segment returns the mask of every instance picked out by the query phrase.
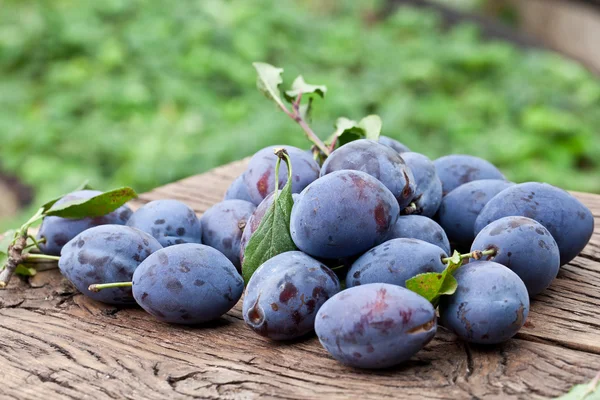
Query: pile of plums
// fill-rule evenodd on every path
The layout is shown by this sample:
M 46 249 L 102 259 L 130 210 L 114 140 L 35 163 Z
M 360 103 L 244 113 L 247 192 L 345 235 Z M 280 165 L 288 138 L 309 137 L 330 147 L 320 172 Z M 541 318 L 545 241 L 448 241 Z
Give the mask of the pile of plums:
M 315 332 L 323 346 L 337 361 L 360 368 L 384 368 L 407 360 L 434 338 L 438 323 L 469 343 L 494 344 L 508 340 L 525 324 L 531 299 L 549 287 L 562 266 L 579 254 L 591 237 L 595 223 L 591 211 L 570 194 L 549 184 L 530 182 L 518 184 L 508 182 L 497 168 L 481 158 L 465 155 L 448 155 L 434 161 L 383 135 L 379 141 L 362 139 L 340 146 L 320 166 L 311 152 L 289 146 L 273 146 L 261 150 L 252 157 L 244 173 L 233 182 L 222 201 L 206 211 L 200 220 L 189 206 L 175 200 L 154 200 L 133 213 L 125 206 L 102 218 L 70 220 L 55 217 L 45 218 L 38 237 L 45 237 L 44 252 L 61 255 L 59 266 L 63 274 L 85 295 L 110 304 L 136 303 L 159 320 L 171 323 L 194 324 L 216 319 L 232 308 L 243 294 L 244 321 L 254 331 L 273 340 L 290 340 Z M 281 163 L 277 177 L 275 148 L 285 147 L 292 163 L 291 185 L 294 200 L 289 232 L 298 250 L 281 253 L 259 266 L 245 287 L 240 273 L 247 245 L 273 203 L 276 180 L 280 189 L 287 183 L 287 164 Z M 440 297 L 438 318 L 431 302 L 406 288 L 406 281 L 424 272 L 443 272 L 453 249 L 473 258 L 454 273 L 459 287 L 453 295 Z M 91 284 L 129 282 L 96 292 L 87 289 Z M 92 190 L 71 193 L 66 200 L 94 196 Z

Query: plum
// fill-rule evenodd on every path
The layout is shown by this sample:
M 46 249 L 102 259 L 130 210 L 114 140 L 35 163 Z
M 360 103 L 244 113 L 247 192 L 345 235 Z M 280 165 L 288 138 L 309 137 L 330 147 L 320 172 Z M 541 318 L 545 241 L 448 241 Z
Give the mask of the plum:
M 137 229 L 120 225 L 102 225 L 85 230 L 76 236 L 63 247 L 58 265 L 61 272 L 82 293 L 95 300 L 111 304 L 135 304 L 131 288 L 113 288 L 95 292 L 89 291 L 88 287 L 92 284 L 122 282 L 131 281 L 135 269 L 149 256 L 162 247 L 158 241 L 150 235 Z
M 304 253 L 297 251 L 292 251 L 280 254 L 270 259 L 260 266 L 252 276 L 246 289 L 243 305 L 243 313 L 246 324 L 256 332 L 263 336 L 276 340 L 289 340 L 305 335 L 313 330 L 315 315 L 324 302 L 340 290 L 340 284 L 336 275 L 327 267 Z
M 387 240 L 398 238 L 410 238 L 422 240 L 440 247 L 446 254 L 451 255 L 451 247 L 446 233 L 438 223 L 427 217 L 418 215 L 404 215 L 399 217 L 397 221 L 392 228 Z
M 516 216 L 511 216 L 499 219 L 486 226 L 476 237 L 471 247 L 471 251 L 478 250 L 495 250 L 495 254 L 488 256 L 487 259 L 504 265 L 516 273 L 524 282 L 531 297 L 545 290 L 557 276 L 560 266 L 560 253 L 556 242 L 548 230 L 541 224 L 529 218 Z
M 315 330 L 322 345 L 334 358 L 346 365 L 362 368 L 384 368 L 399 364 L 409 359 L 434 338 L 437 328 L 435 309 L 426 299 L 411 291 L 399 286 L 382 283 L 372 283 L 347 289 L 330 298 L 320 309 L 315 320 Z
M 202 228 L 202 243 L 212 247 L 220 251 L 231 261 L 239 271 L 241 267 L 240 256 L 240 243 L 243 232 L 250 217 L 256 208 L 252 203 L 242 200 L 225 200 L 216 204 L 205 212 L 200 220 Z
M 492 222 L 506 216 L 524 216 L 535 220 L 547 228 L 559 246 L 561 266 L 566 264 L 578 255 L 585 247 L 591 238 L 594 228 L 594 218 L 590 210 L 572 195 L 565 191 L 545 183 L 529 182 L 512 186 L 499 193 L 490 200 L 481 211 L 475 222 L 474 233 L 478 234 L 483 228 Z
M 404 287 L 407 280 L 419 274 L 430 272 L 441 272 L 447 267 L 441 260 L 448 256 L 440 247 L 417 239 L 402 238 L 390 240 L 368 251 L 355 261 L 346 276 L 346 287 L 352 287 L 372 283 L 387 283 Z
M 458 337 L 470 343 L 489 344 L 495 344 L 503 342 L 513 337 L 524 324 L 528 315 L 530 303 L 528 293 L 525 285 L 518 275 L 503 265 L 490 261 L 475 261 L 461 267 L 453 274 L 458 283 L 458 289 L 452 296 L 441 296 L 439 311 L 440 315 L 440 324 L 454 332 Z
M 412 173 L 398 153 L 389 147 L 372 140 L 360 139 L 344 145 L 332 152 L 323 164 L 321 171 L 321 177 L 333 172 L 343 170 L 355 170 L 364 172 L 376 178 L 388 188 L 396 198 L 401 209 L 409 205 L 415 195 L 415 181 Z
M 350 170 L 334 171 L 322 177 L 308 186 L 300 195 L 292 209 L 290 225 L 292 239 L 298 248 L 311 256 L 330 259 L 349 257 L 362 253 L 385 239 L 399 215 L 399 205 L 392 193 L 379 181 L 365 172 Z
M 461 185 L 472 181 L 484 179 L 498 179 L 503 180 L 504 176 L 493 164 L 481 158 L 469 155 L 453 154 L 436 159 L 434 163 L 438 175 L 442 183 L 443 195 L 445 195 Z
M 201 243 L 201 225 L 193 209 L 181 202 L 176 200 L 165 199 L 152 201 L 143 206 L 134 212 L 127 223 L 127 226 L 139 229 L 150 234 L 160 242 L 163 247 L 167 247 L 172 245 L 186 243 Z
M 216 319 L 230 310 L 241 297 L 244 285 L 242 278 L 233 265 L 222 253 L 206 245 L 190 243 L 171 246 L 157 251 L 143 261 L 133 274 L 133 295 L 138 304 L 160 321 L 179 324 L 198 324 Z

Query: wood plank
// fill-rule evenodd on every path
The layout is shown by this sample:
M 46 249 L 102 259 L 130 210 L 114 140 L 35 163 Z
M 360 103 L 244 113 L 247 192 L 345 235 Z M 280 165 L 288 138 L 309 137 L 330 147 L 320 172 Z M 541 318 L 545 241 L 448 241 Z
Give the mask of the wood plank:
M 573 385 L 591 379 L 600 368 L 600 323 L 596 317 L 600 299 L 600 196 L 574 193 L 594 211 L 597 227 L 592 240 L 581 255 L 562 269 L 556 282 L 533 302 L 530 317 L 518 337 L 501 346 L 470 346 L 459 341 L 450 333 L 441 328 L 435 340 L 404 366 L 377 372 L 353 370 L 332 360 L 314 337 L 289 343 L 274 343 L 253 333 L 242 321 L 241 303 L 219 321 L 201 327 L 183 327 L 161 324 L 137 308 L 120 309 L 95 302 L 81 295 L 55 270 L 41 272 L 30 280 L 14 279 L 7 290 L 0 293 L 0 398 L 38 399 L 43 398 L 220 398 L 335 398 L 412 398 L 540 398 L 559 395 Z M 182 199 L 200 214 L 221 198 L 230 182 L 244 170 L 247 160 L 242 161 L 159 188 L 140 196 L 134 207 L 155 199 L 169 197 Z

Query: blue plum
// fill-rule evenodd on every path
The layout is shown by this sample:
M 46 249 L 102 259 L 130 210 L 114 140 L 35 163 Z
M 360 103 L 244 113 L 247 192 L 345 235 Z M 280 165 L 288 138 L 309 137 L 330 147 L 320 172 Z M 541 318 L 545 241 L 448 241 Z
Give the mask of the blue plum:
M 434 308 L 426 299 L 411 291 L 400 286 L 378 283 L 374 283 L 355 287 L 343 291 L 329 299 L 320 309 L 315 320 L 315 330 L 322 345 L 335 359 L 347 365 L 362 368 L 384 368 L 399 364 L 409 359 L 434 338 L 437 329 L 436 314 Z
M 320 168 L 318 163 L 304 150 L 291 146 L 271 146 L 258 151 L 250 160 L 246 170 L 243 175 L 243 181 L 245 185 L 249 196 L 254 204 L 258 205 L 267 195 L 275 190 L 275 169 L 277 157 L 274 153 L 274 149 L 281 148 L 286 148 L 292 163 L 292 193 L 300 193 L 307 185 L 316 180 L 319 176 Z M 282 161 L 280 166 L 279 175 L 279 187 L 282 188 L 287 181 L 287 165 Z
M 450 244 L 445 232 L 439 224 L 431 219 L 424 216 L 416 215 L 405 215 L 399 217 L 387 238 L 387 240 L 398 238 L 410 238 L 422 240 L 440 247 L 446 254 L 451 254 L 451 249 Z
M 241 200 L 252 202 L 252 200 L 244 183 L 243 179 L 243 175 L 240 175 L 234 180 L 225 193 L 224 200 L 232 200 L 236 199 Z
M 205 212 L 200 221 L 202 228 L 202 243 L 212 247 L 218 250 L 228 258 L 238 270 L 241 268 L 240 255 L 240 245 L 242 234 L 250 217 L 256 208 L 252 203 L 242 200 L 225 200 L 216 204 Z
M 340 283 L 334 272 L 318 261 L 299 251 L 293 251 L 280 254 L 268 260 L 255 271 L 248 284 L 245 294 L 243 305 L 243 313 L 246 324 L 256 332 L 263 336 L 276 340 L 289 340 L 305 335 L 313 330 L 315 317 L 317 312 L 324 302 L 340 291 Z
M 168 247 L 155 252 L 140 264 L 133 274 L 133 294 L 137 303 L 149 313 L 164 322 L 182 324 L 198 324 L 216 319 L 230 310 L 241 297 L 244 285 L 243 280 L 231 262 L 217 250 L 202 244 L 187 243 Z
M 445 195 L 461 185 L 472 181 L 484 179 L 498 179 L 503 180 L 504 176 L 495 166 L 486 160 L 475 156 L 454 154 L 439 158 L 434 161 L 437 173 L 442 183 L 443 195 Z
M 476 220 L 474 230 L 477 235 L 485 226 L 498 219 L 508 216 L 524 216 L 535 220 L 547 228 L 557 243 L 560 251 L 561 265 L 568 263 L 582 251 L 589 241 L 594 229 L 594 219 L 590 210 L 572 195 L 565 191 L 545 183 L 529 182 L 512 186 L 504 190 L 491 199 L 482 210 Z
M 45 239 L 45 243 L 40 244 L 40 249 L 42 253 L 52 255 L 59 255 L 64 245 L 80 233 L 92 227 L 101 225 L 110 224 L 125 225 L 132 214 L 131 210 L 128 206 L 124 205 L 110 213 L 100 217 L 77 219 L 71 219 L 52 216 L 44 218 L 43 222 L 37 235 L 37 239 Z M 93 198 L 103 192 L 92 190 L 81 190 L 66 195 L 54 204 L 59 205 L 76 200 Z
M 392 138 L 385 136 L 381 135 L 379 138 L 380 143 L 392 148 L 398 152 L 399 153 L 410 152 L 410 149 L 406 146 L 400 142 Z
M 176 200 L 167 199 L 151 201 L 134 212 L 127 223 L 128 226 L 138 229 L 150 234 L 160 242 L 163 247 L 167 247 L 172 245 L 186 243 L 200 243 L 202 235 L 200 223 L 193 209 L 181 202 Z
M 99 292 L 92 292 L 87 289 L 91 284 L 120 282 L 131 281 L 135 269 L 149 256 L 162 247 L 158 241 L 150 235 L 137 229 L 120 225 L 102 225 L 88 229 L 76 236 L 63 247 L 58 265 L 62 274 L 82 293 L 95 300 L 111 304 L 135 304 L 131 288 L 118 288 L 106 289 Z
M 446 266 L 441 259 L 448 256 L 442 249 L 437 246 L 418 239 L 401 238 L 390 240 L 369 250 L 355 261 L 346 276 L 346 286 L 351 287 L 373 283 L 387 283 L 404 287 L 407 280 L 421 273 L 434 272 L 442 272 Z
M 514 184 L 507 181 L 495 179 L 485 179 L 468 182 L 454 189 L 444 197 L 438 213 L 438 221 L 445 231 L 451 241 L 459 246 L 470 246 L 475 236 L 474 231 L 475 221 L 483 208 L 495 195 Z
M 398 153 L 389 147 L 372 140 L 360 139 L 344 145 L 332 152 L 323 164 L 321 171 L 321 177 L 339 170 L 355 170 L 365 172 L 382 182 L 392 193 L 396 198 L 401 209 L 407 206 L 413 200 L 415 189 L 415 181 L 412 173 Z
M 478 250 L 495 250 L 495 254 L 488 256 L 486 260 L 491 260 L 509 268 L 523 280 L 531 297 L 545 290 L 557 276 L 560 266 L 560 255 L 558 246 L 550 233 L 543 225 L 527 217 L 512 216 L 499 219 L 486 226 L 476 237 L 471 247 L 471 251 Z
M 399 205 L 392 193 L 379 181 L 362 171 L 343 170 L 327 174 L 311 184 L 301 193 L 292 210 L 290 225 L 292 239 L 299 249 L 312 256 L 331 259 L 349 257 L 362 253 L 385 239 L 399 215 Z
M 490 261 L 475 261 L 463 266 L 456 271 L 454 275 L 458 283 L 458 289 L 452 296 L 441 296 L 439 311 L 440 315 L 440 324 L 454 332 L 458 337 L 470 343 L 489 344 L 495 344 L 503 342 L 513 337 L 524 324 L 528 315 L 530 305 L 528 293 L 524 283 L 515 273 L 503 265 Z
M 416 213 L 422 215 L 429 217 L 433 217 L 436 213 L 442 201 L 442 184 L 437 174 L 435 166 L 429 158 L 419 153 L 413 152 L 404 152 L 401 156 L 408 167 L 412 172 L 416 185 L 416 189 L 412 201 L 416 206 Z

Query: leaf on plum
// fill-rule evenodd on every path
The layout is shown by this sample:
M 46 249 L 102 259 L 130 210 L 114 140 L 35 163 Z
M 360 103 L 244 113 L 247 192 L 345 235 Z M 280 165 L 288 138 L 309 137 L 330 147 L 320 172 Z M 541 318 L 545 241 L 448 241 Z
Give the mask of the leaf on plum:
M 292 251 L 297 249 L 291 237 L 290 230 L 290 220 L 293 203 L 292 190 L 291 186 L 292 180 L 288 178 L 286 185 L 276 196 L 273 203 L 264 216 L 257 230 L 252 235 L 245 251 L 244 261 L 242 267 L 242 275 L 247 284 L 253 274 L 264 262 L 277 255 L 288 251 Z M 285 157 L 288 168 L 288 177 L 291 176 L 291 166 Z M 274 176 L 278 176 L 277 172 Z
M 53 205 L 43 214 L 46 216 L 55 216 L 67 218 L 79 219 L 89 217 L 97 217 L 105 215 L 115 210 L 130 200 L 137 197 L 136 193 L 132 188 L 124 187 L 102 193 L 89 199 L 79 199 L 67 202 L 58 206 Z
M 436 307 L 439 302 L 439 298 L 443 295 L 450 295 L 454 294 L 458 286 L 457 282 L 453 275 L 454 271 L 462 265 L 462 260 L 459 253 L 456 250 L 449 260 L 446 269 L 440 273 L 426 273 L 420 274 L 406 281 L 406 288 L 420 295 L 428 300 Z

